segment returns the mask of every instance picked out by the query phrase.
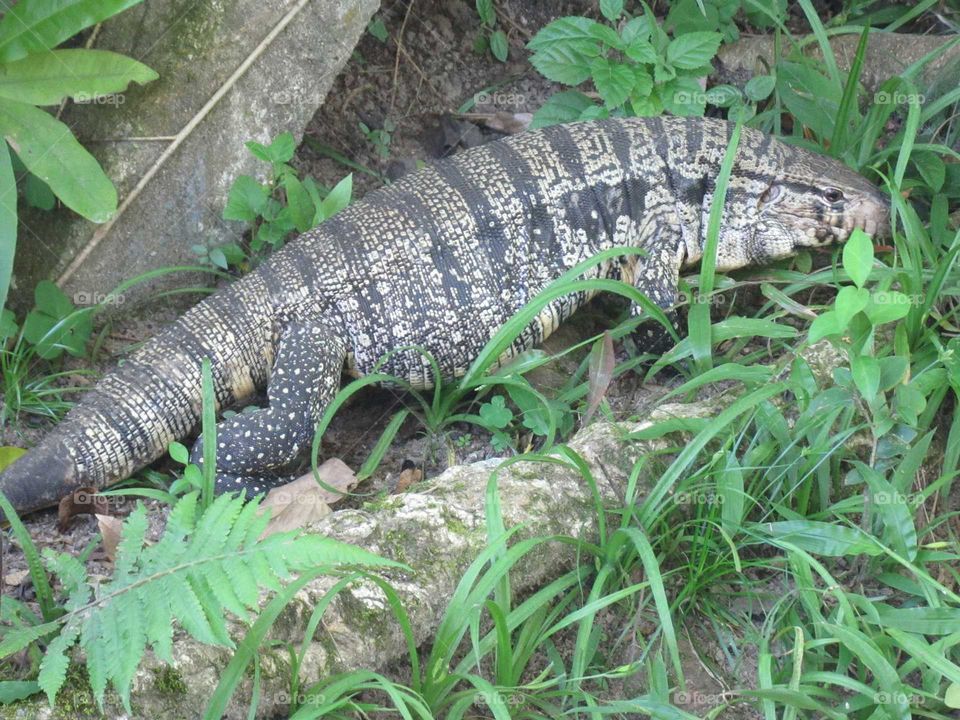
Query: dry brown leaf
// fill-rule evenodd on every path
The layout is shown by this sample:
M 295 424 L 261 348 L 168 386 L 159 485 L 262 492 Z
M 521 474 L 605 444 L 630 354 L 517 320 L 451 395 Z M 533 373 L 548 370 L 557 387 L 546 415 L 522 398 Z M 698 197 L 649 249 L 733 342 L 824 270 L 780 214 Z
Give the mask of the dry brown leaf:
M 122 526 L 122 520 L 116 517 L 97 513 L 96 515 L 105 553 L 110 562 L 114 562 L 117 548 L 121 538 Z
M 403 464 L 394 492 L 397 493 L 403 493 L 412 485 L 423 479 L 423 473 L 421 468 L 415 466 L 411 461 L 407 460 Z
M 331 513 L 329 505 L 342 499 L 357 483 L 356 476 L 348 466 L 337 458 L 331 458 L 318 467 L 318 473 L 325 486 L 318 484 L 312 473 L 307 473 L 292 482 L 275 488 L 269 492 L 260 507 L 262 511 L 268 507 L 271 511 L 271 519 L 261 537 L 303 527 Z
M 609 331 L 604 331 L 602 338 L 597 341 L 592 348 L 589 360 L 589 379 L 587 405 L 581 426 L 586 426 L 599 407 L 611 383 L 615 366 L 615 355 L 612 337 Z
M 4 576 L 4 581 L 7 585 L 16 587 L 22 584 L 25 579 L 29 576 L 29 572 L 28 568 L 23 570 L 10 572 Z

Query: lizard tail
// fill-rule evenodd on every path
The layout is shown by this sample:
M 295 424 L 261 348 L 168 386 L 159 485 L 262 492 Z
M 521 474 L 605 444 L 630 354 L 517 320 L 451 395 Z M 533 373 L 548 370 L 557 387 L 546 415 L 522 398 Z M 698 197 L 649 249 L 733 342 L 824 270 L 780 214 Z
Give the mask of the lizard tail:
M 170 443 L 190 435 L 197 428 L 202 410 L 201 369 L 204 357 L 210 357 L 218 410 L 245 399 L 266 383 L 273 352 L 269 295 L 259 278 L 250 276 L 200 303 L 144 345 L 89 391 L 46 438 L 0 474 L 0 488 L 20 514 L 55 505 L 61 498 L 82 486 L 101 488 L 124 478 L 165 453 Z

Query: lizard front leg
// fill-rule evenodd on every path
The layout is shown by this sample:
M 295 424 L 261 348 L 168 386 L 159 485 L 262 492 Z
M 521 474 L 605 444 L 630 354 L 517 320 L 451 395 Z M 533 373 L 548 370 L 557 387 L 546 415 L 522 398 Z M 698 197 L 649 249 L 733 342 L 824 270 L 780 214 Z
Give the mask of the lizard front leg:
M 347 341 L 341 334 L 322 323 L 291 321 L 281 334 L 268 386 L 268 406 L 254 412 L 237 414 L 217 424 L 217 492 L 244 491 L 250 496 L 294 479 L 286 471 L 313 436 L 316 424 L 337 391 L 347 351 Z M 202 437 L 199 437 L 191 450 L 191 461 L 202 466 Z
M 637 257 L 636 263 L 632 269 L 632 285 L 654 304 L 663 310 L 674 328 L 678 327 L 676 310 L 677 288 L 683 256 L 683 240 L 678 232 L 661 229 L 653 238 L 644 254 Z M 651 320 L 638 327 L 632 335 L 639 352 L 659 355 L 673 347 L 673 339 L 669 333 L 660 323 Z M 644 315 L 643 307 L 639 303 L 631 302 L 629 315 L 634 318 Z

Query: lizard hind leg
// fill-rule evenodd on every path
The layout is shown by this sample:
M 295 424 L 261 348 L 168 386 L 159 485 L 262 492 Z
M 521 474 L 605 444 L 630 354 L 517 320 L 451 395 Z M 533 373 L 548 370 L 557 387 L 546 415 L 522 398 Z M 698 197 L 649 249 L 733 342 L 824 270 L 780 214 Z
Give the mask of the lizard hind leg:
M 268 406 L 250 413 L 240 413 L 220 421 L 217 426 L 217 492 L 244 491 L 249 497 L 294 479 L 287 470 L 311 440 L 317 422 L 338 390 L 342 369 L 347 353 L 347 343 L 343 336 L 321 323 L 290 321 L 281 334 L 268 386 Z M 202 466 L 202 436 L 195 443 L 191 452 L 191 462 Z

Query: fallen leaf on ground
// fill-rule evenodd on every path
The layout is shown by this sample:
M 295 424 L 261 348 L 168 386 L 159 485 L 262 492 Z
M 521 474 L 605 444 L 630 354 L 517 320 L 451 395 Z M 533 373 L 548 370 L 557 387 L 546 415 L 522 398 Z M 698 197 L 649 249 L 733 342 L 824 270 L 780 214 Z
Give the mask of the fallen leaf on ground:
M 343 498 L 358 482 L 356 476 L 348 466 L 337 458 L 331 458 L 318 467 L 318 474 L 324 486 L 318 483 L 310 471 L 296 480 L 270 490 L 260 507 L 262 513 L 266 508 L 271 508 L 271 520 L 262 534 L 261 538 L 284 531 L 301 528 L 324 517 L 332 512 L 329 506 Z
M 113 516 L 96 513 L 95 515 L 97 519 L 105 554 L 110 561 L 114 563 L 117 547 L 121 538 L 122 527 L 123 523 L 119 518 Z
M 414 465 L 411 460 L 405 460 L 402 466 L 401 472 L 398 478 L 394 492 L 397 493 L 403 493 L 412 485 L 422 480 L 423 474 L 422 469 Z
M 29 574 L 29 570 L 25 570 L 10 572 L 4 576 L 4 583 L 11 586 L 17 586 L 21 584 Z

